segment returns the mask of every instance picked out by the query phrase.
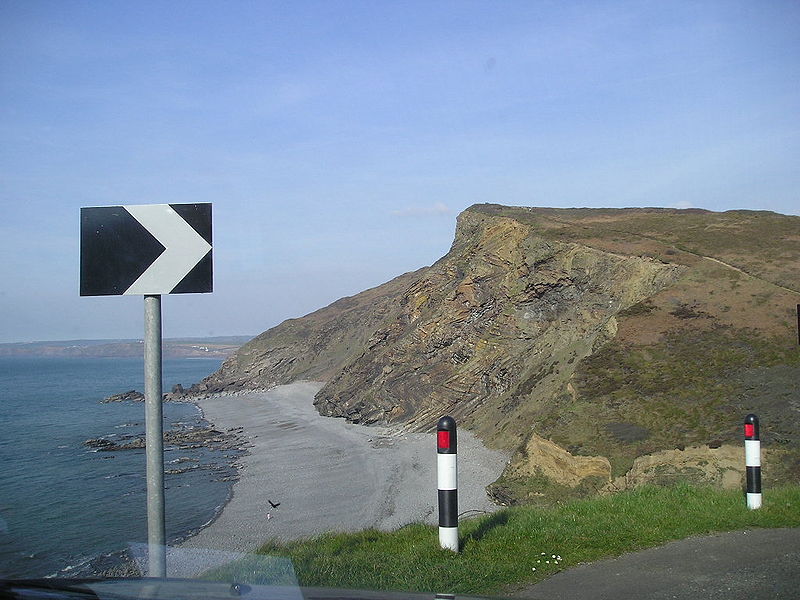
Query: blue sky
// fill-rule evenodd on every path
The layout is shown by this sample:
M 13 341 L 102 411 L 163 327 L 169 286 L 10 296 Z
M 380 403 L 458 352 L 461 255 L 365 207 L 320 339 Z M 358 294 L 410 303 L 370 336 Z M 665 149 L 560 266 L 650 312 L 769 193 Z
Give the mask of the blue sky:
M 0 296 L 0 341 L 142 337 L 141 297 L 78 297 L 79 207 L 155 203 L 213 202 L 214 210 L 215 293 L 166 297 L 164 305 L 164 336 L 252 334 L 435 261 L 450 248 L 457 213 L 474 202 L 533 206 L 750 208 L 800 215 L 800 2 L 380 2 L 137 2 L 0 1 L 0 248 L 3 254 Z

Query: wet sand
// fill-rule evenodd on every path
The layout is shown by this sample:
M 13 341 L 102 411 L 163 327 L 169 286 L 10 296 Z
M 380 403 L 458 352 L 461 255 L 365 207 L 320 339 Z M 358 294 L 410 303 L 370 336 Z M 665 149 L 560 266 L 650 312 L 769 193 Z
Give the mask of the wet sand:
M 206 417 L 219 431 L 244 426 L 242 436 L 254 445 L 243 459 L 240 479 L 233 485 L 233 497 L 213 523 L 180 545 L 184 548 L 204 548 L 246 552 L 254 549 L 271 539 L 283 541 L 312 537 L 326 531 L 351 531 L 373 528 L 391 530 L 412 522 L 437 523 L 437 506 L 435 436 L 431 434 L 410 434 L 384 427 L 366 427 L 319 415 L 313 406 L 313 397 L 322 384 L 314 382 L 298 382 L 269 390 L 238 395 L 222 395 L 198 401 Z M 486 449 L 470 432 L 459 430 L 459 512 L 498 510 L 485 494 L 485 487 L 499 476 L 508 458 L 508 453 Z M 273 508 L 268 501 L 281 504 Z

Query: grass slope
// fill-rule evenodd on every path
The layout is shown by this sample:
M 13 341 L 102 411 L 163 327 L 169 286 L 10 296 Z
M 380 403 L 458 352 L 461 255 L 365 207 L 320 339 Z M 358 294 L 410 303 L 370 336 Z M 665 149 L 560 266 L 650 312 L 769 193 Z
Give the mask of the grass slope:
M 800 487 L 790 486 L 766 490 L 763 509 L 748 511 L 741 493 L 681 484 L 672 487 L 643 487 L 631 492 L 573 502 L 550 508 L 516 507 L 476 518 L 462 519 L 460 528 L 462 551 L 457 554 L 438 548 L 437 528 L 413 523 L 394 532 L 365 531 L 349 534 L 326 534 L 316 539 L 286 544 L 268 543 L 258 551 L 262 554 L 291 558 L 301 586 L 485 594 L 503 593 L 539 581 L 571 566 L 658 545 L 693 535 L 760 527 L 800 527 Z M 235 567 L 214 574 L 215 579 L 235 577 Z
M 664 449 L 713 443 L 740 443 L 742 418 L 750 412 L 757 412 L 764 426 L 763 440 L 773 448 L 797 449 L 800 444 L 800 416 L 790 403 L 797 390 L 796 383 L 800 374 L 800 355 L 792 344 L 783 339 L 769 338 L 744 329 L 717 327 L 708 330 L 696 329 L 673 330 L 664 335 L 659 344 L 635 345 L 615 340 L 581 363 L 574 382 L 577 394 L 552 406 L 552 413 L 540 424 L 543 434 L 577 454 L 602 455 L 611 459 L 615 477 L 629 469 L 635 457 Z M 791 477 L 790 481 L 796 484 L 800 472 L 792 474 L 782 471 L 769 476 Z
M 538 433 L 577 455 L 603 455 L 610 460 L 614 477 L 624 474 L 638 456 L 681 447 L 740 443 L 742 418 L 752 411 L 761 417 L 764 448 L 774 451 L 764 471 L 765 481 L 800 484 L 800 415 L 796 407 L 800 378 L 800 355 L 797 344 L 796 308 L 800 303 L 798 268 L 800 264 L 800 217 L 753 211 L 712 212 L 699 210 L 647 209 L 553 209 L 477 205 L 468 209 L 489 215 L 509 217 L 532 226 L 537 234 L 546 238 L 583 244 L 608 252 L 646 257 L 684 267 L 676 283 L 616 316 L 617 332 L 612 341 L 579 363 L 569 385 L 551 391 L 550 400 L 536 409 L 531 419 Z M 531 488 L 541 491 L 542 481 L 504 478 L 495 483 L 495 493 L 509 502 L 528 502 Z M 585 489 L 563 490 L 551 485 L 544 492 L 547 497 L 580 496 L 590 492 L 595 482 L 586 482 Z

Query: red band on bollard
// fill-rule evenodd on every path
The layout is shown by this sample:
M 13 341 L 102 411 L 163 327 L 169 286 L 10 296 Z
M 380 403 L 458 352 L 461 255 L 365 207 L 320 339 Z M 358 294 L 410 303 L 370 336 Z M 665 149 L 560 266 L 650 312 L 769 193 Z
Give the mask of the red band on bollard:
M 450 431 L 443 431 L 441 430 L 437 432 L 437 442 L 438 448 L 443 449 L 450 449 Z
M 761 458 L 760 443 L 759 420 L 756 414 L 748 414 L 745 418 L 744 423 L 745 445 L 746 489 L 747 507 L 750 509 L 756 509 L 760 508 L 762 504 L 761 483 Z

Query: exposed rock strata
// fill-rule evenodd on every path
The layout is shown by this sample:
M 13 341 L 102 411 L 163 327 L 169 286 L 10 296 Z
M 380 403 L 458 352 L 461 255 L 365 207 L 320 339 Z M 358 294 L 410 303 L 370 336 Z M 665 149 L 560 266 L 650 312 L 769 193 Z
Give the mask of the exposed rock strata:
M 506 472 L 507 477 L 523 477 L 541 474 L 558 484 L 574 487 L 578 486 L 583 480 L 593 477 L 610 482 L 611 478 L 611 466 L 609 461 L 606 457 L 596 456 L 575 456 L 551 441 L 532 433 L 523 450 L 528 460 L 515 462 Z
M 378 287 L 367 290 L 355 296 L 343 298 L 328 306 L 299 319 L 290 319 L 263 333 L 244 345 L 232 356 L 224 362 L 220 370 L 190 388 L 189 395 L 201 395 L 213 393 L 265 389 L 298 380 L 328 380 L 340 371 L 343 365 L 363 351 L 363 346 L 394 310 L 398 297 L 417 277 L 419 271 L 400 276 Z
M 459 216 L 455 240 L 449 253 L 433 266 L 401 276 L 382 286 L 339 301 L 304 318 L 286 321 L 243 346 L 219 371 L 190 390 L 192 394 L 264 388 L 298 379 L 327 380 L 314 402 L 323 415 L 344 417 L 356 423 L 402 423 L 411 429 L 428 430 L 443 411 L 452 414 L 491 444 L 512 448 L 526 438 L 537 406 L 565 388 L 579 361 L 616 335 L 616 314 L 673 283 L 683 268 L 652 259 L 606 252 L 579 244 L 555 241 L 538 236 L 534 228 L 513 219 L 466 211 Z
M 576 244 L 557 242 L 538 237 L 532 228 L 515 220 L 466 211 L 459 218 L 455 242 L 449 254 L 421 274 L 397 300 L 397 309 L 370 338 L 360 354 L 352 360 L 318 393 L 315 404 L 323 415 L 340 416 L 357 423 L 403 423 L 412 429 L 429 430 L 440 414 L 447 412 L 488 441 L 509 447 L 524 441 L 530 430 L 537 404 L 548 401 L 553 394 L 565 388 L 578 362 L 616 334 L 616 314 L 662 289 L 676 280 L 681 268 L 646 258 L 616 255 Z
M 793 400 L 798 394 L 795 305 L 800 304 L 800 218 L 753 211 L 726 212 L 669 209 L 546 209 L 477 204 L 460 215 L 451 251 L 433 265 L 340 301 L 300 319 L 292 319 L 258 336 L 223 364 L 222 369 L 191 389 L 189 394 L 265 388 L 301 379 L 326 381 L 314 402 L 323 415 L 343 417 L 355 423 L 395 423 L 412 430 L 430 430 L 443 413 L 451 414 L 490 445 L 518 451 L 505 475 L 527 477 L 538 467 L 527 452 L 533 443 L 543 460 L 548 439 L 572 458 L 607 456 L 615 477 L 628 472 L 635 458 L 688 446 L 723 446 L 738 440 L 741 418 L 747 412 L 762 412 L 764 442 L 783 444 L 787 453 L 781 473 L 799 480 L 800 411 Z M 552 479 L 565 482 L 587 479 L 570 472 L 570 466 Z

